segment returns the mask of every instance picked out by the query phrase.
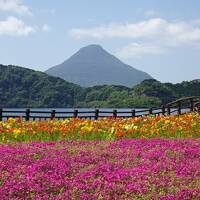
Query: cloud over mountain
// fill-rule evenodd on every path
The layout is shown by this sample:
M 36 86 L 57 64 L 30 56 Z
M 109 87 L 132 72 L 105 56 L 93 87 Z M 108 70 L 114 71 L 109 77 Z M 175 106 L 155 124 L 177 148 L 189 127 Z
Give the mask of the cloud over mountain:
M 164 19 L 160 18 L 154 18 L 136 23 L 116 24 L 111 24 L 103 26 L 99 26 L 91 28 L 83 29 L 71 29 L 70 34 L 75 38 L 80 39 L 86 37 L 92 37 L 101 39 L 102 38 L 123 38 L 142 39 L 146 39 L 150 40 L 157 39 L 162 40 L 164 43 L 165 41 L 178 44 L 190 44 L 193 42 L 200 42 L 200 25 L 199 20 L 189 21 L 184 21 L 170 22 Z
M 139 51 L 140 55 L 149 53 L 150 54 L 160 54 L 164 52 L 168 48 L 175 48 L 185 46 L 200 47 L 200 20 L 198 19 L 190 21 L 169 21 L 165 19 L 161 18 L 153 18 L 135 23 L 115 23 L 88 28 L 78 28 L 70 30 L 69 34 L 76 39 L 92 38 L 101 39 L 105 39 L 122 38 L 132 40 L 132 42 L 123 47 L 122 46 L 120 51 L 118 49 L 118 56 L 121 51 L 123 57 L 130 57 L 130 53 L 125 56 L 124 52 L 128 49 L 132 52 L 134 57 Z

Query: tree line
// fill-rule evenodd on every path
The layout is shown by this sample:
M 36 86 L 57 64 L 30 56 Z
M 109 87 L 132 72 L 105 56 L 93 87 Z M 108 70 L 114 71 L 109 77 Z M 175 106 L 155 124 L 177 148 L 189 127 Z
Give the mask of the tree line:
M 200 80 L 186 81 L 177 84 L 167 83 L 162 83 L 153 79 L 146 80 L 132 88 L 129 88 L 124 86 L 104 85 L 85 88 L 75 84 L 66 81 L 60 78 L 53 77 L 41 72 L 10 65 L 8 66 L 0 65 L 0 107 L 5 108 L 5 107 L 14 108 L 26 107 L 60 108 L 78 107 L 87 108 L 91 107 L 118 108 L 134 108 L 157 107 L 165 104 L 178 98 L 186 96 L 196 96 L 200 95 Z

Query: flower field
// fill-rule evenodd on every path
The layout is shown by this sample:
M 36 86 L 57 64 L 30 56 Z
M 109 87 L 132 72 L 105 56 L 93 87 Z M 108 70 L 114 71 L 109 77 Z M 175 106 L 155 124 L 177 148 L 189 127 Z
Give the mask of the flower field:
M 0 143 L 15 142 L 40 141 L 52 141 L 75 140 L 112 140 L 124 138 L 195 138 L 200 138 L 200 115 L 193 113 L 179 116 L 154 117 L 154 116 L 124 119 L 120 118 L 116 120 L 113 118 L 104 118 L 100 120 L 69 119 L 65 120 L 32 121 L 25 122 L 19 119 L 14 119 L 10 118 L 9 120 L 4 122 L 0 122 Z
M 14 199 L 75 200 L 110 200 L 114 199 L 119 200 L 123 199 L 130 200 L 155 200 L 159 199 L 164 200 L 200 200 L 200 115 L 196 113 L 188 114 L 177 116 L 154 117 L 152 116 L 129 119 L 120 119 L 106 118 L 99 120 L 70 119 L 66 120 L 32 121 L 25 122 L 20 119 L 11 119 L 0 123 L 0 200 Z
M 107 141 L 84 141 L 52 142 L 40 143 L 36 142 L 30 143 L 19 143 L 4 145 L 0 146 L 0 153 L 1 157 L 0 168 L 1 172 L 0 183 L 0 189 L 1 199 L 65 199 L 148 199 L 160 199 L 164 200 L 179 199 L 181 200 L 200 199 L 200 141 L 197 139 L 180 139 L 176 140 L 158 139 L 150 139 L 130 140 L 126 139 L 111 142 Z

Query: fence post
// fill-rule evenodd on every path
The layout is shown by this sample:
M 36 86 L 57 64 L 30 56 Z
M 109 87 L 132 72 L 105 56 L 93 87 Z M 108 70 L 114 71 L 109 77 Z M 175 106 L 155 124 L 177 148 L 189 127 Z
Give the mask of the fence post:
M 52 121 L 55 117 L 56 112 L 57 111 L 53 110 L 51 112 L 51 119 Z
M 149 110 L 149 115 L 152 115 L 153 113 L 153 109 L 151 107 Z
M 194 110 L 194 103 L 193 99 L 190 99 L 190 111 L 193 112 Z
M 171 114 L 171 110 L 169 105 L 167 108 L 167 114 L 170 115 Z
M 25 120 L 28 121 L 30 120 L 30 109 L 26 109 L 25 115 L 26 113 Z
M 77 118 L 78 116 L 78 110 L 74 110 L 74 118 Z
M 165 106 L 163 104 L 162 109 L 162 115 L 165 115 Z
M 181 115 L 181 102 L 179 100 L 177 107 L 178 105 L 178 115 Z
M 95 112 L 95 120 L 98 120 L 99 116 L 99 109 L 96 109 Z
M 117 110 L 113 110 L 113 116 L 116 120 L 117 116 Z
M 3 119 L 3 109 L 0 109 L 0 121 L 4 120 Z
M 134 108 L 131 112 L 133 118 L 136 116 L 136 112 Z

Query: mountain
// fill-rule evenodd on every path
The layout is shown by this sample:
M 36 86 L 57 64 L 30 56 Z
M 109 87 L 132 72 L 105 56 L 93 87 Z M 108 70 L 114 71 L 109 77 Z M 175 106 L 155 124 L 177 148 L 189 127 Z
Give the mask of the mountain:
M 17 107 L 73 107 L 75 103 L 76 95 L 80 92 L 81 88 L 75 84 L 69 83 L 59 78 L 52 77 L 44 73 L 24 68 L 15 66 L 11 66 L 0 65 L 0 107 L 12 107 L 16 108 Z
M 53 67 L 47 70 L 46 73 L 53 76 L 62 78 L 70 82 L 72 82 L 82 86 L 87 87 L 97 85 L 123 85 L 129 87 L 131 87 L 141 82 L 146 79 L 151 79 L 152 77 L 148 74 L 144 72 L 138 70 L 120 61 L 119 59 L 105 51 L 101 46 L 97 45 L 90 45 L 82 48 L 76 53 L 67 60 L 61 64 Z

